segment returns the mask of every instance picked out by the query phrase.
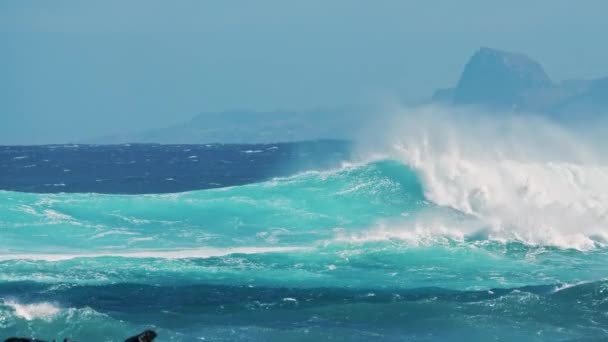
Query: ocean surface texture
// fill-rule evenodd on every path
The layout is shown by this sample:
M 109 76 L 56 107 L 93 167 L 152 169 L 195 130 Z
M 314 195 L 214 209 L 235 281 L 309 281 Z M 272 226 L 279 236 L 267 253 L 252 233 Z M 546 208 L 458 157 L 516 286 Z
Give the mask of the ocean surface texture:
M 158 331 L 158 341 L 595 341 L 608 340 L 608 253 L 603 232 L 608 225 L 608 171 L 600 166 L 587 166 L 564 161 L 532 161 L 524 158 L 487 162 L 482 158 L 458 156 L 458 162 L 407 146 L 395 146 L 391 154 L 364 159 L 343 142 L 321 142 L 266 145 L 153 145 L 0 147 L 0 338 L 16 335 L 47 339 L 69 337 L 77 341 L 120 341 L 148 328 Z

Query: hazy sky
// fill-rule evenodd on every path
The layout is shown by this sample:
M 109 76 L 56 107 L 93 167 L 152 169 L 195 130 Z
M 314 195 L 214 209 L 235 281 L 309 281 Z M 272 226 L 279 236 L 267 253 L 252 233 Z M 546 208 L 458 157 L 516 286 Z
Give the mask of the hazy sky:
M 508 1 L 466 0 L 382 1 L 332 0 L 154 1 L 148 0 L 58 1 L 0 0 L 0 144 L 46 143 L 74 141 L 83 138 L 164 126 L 183 121 L 201 112 L 237 109 L 269 110 L 372 105 L 386 101 L 415 101 L 428 98 L 434 89 L 455 83 L 468 57 L 481 45 L 522 52 L 540 61 L 554 80 L 576 77 L 608 76 L 608 46 L 605 42 L 608 31 L 608 0 L 514 0 Z

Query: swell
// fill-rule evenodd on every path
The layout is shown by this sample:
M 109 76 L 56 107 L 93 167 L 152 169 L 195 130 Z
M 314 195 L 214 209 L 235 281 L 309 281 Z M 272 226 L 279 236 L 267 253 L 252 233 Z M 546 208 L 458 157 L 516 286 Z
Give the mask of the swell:
M 0 281 L 9 282 L 32 280 L 43 283 L 56 284 L 66 283 L 82 285 L 92 284 L 97 285 L 136 282 L 164 285 L 207 284 L 232 284 L 246 286 L 280 286 L 296 288 L 315 287 L 341 287 L 357 289 L 389 287 L 402 289 L 435 286 L 461 290 L 485 289 L 497 287 L 513 287 L 536 284 L 575 283 L 603 278 L 608 252 L 604 249 L 584 252 L 554 248 L 529 246 L 519 243 L 501 243 L 482 240 L 457 242 L 453 241 L 415 246 L 406 241 L 397 240 L 370 242 L 326 242 L 303 249 L 264 250 L 241 252 L 237 250 L 230 254 L 206 257 L 195 256 L 175 259 L 159 256 L 147 258 L 114 257 L 74 258 L 59 260 L 33 260 L 14 258 L 0 262 Z
M 287 178 L 280 178 L 267 182 L 220 189 L 161 195 L 40 194 L 8 192 L 0 192 L 0 209 L 5 215 L 0 219 L 4 238 L 10 242 L 1 247 L 11 254 L 27 254 L 34 249 L 40 254 L 77 254 L 82 251 L 91 254 L 91 250 L 115 253 L 161 248 L 170 250 L 209 247 L 219 248 L 309 245 L 317 240 L 333 238 L 335 228 L 360 229 L 373 225 L 378 219 L 397 217 L 403 212 L 414 211 L 425 206 L 421 188 L 415 174 L 399 163 L 385 161 L 366 165 L 346 168 L 336 172 L 310 172 Z M 81 250 L 86 243 L 87 250 Z
M 60 327 L 75 338 L 113 335 L 120 329 L 131 329 L 146 324 L 162 327 L 160 331 L 167 337 L 181 338 L 205 335 L 214 339 L 226 338 L 226 328 L 248 330 L 243 339 L 253 339 L 252 331 L 246 328 L 262 329 L 266 335 L 276 339 L 287 332 L 298 335 L 305 333 L 299 329 L 303 323 L 310 330 L 321 329 L 325 338 L 349 335 L 356 326 L 364 334 L 374 333 L 373 340 L 405 336 L 413 338 L 420 333 L 427 335 L 437 329 L 437 322 L 442 323 L 441 333 L 434 333 L 433 341 L 468 336 L 480 341 L 496 333 L 510 337 L 514 330 L 525 339 L 540 332 L 546 340 L 589 337 L 598 338 L 607 336 L 604 328 L 608 322 L 604 313 L 607 286 L 605 280 L 572 286 L 560 290 L 560 284 L 511 288 L 494 288 L 482 291 L 457 291 L 439 288 L 391 289 L 376 289 L 318 288 L 298 289 L 275 287 L 222 286 L 208 285 L 169 287 L 134 284 L 120 284 L 103 286 L 53 287 L 32 283 L 16 283 L 0 286 L 0 295 L 20 298 L 9 302 L 0 303 L 0 313 L 5 330 L 17 331 L 24 322 L 36 320 L 35 331 L 45 332 L 41 327 L 53 328 Z M 370 336 L 354 336 L 355 340 L 369 340 Z M 472 320 L 474 324 L 465 324 Z
M 3 304 L 14 308 L 18 305 L 29 305 L 30 312 L 38 312 L 51 318 L 58 310 L 49 302 L 62 303 L 62 307 L 90 307 L 98 311 L 142 311 L 147 308 L 160 312 L 172 308 L 176 311 L 185 310 L 199 310 L 203 312 L 220 305 L 234 305 L 244 308 L 255 302 L 274 303 L 278 309 L 284 306 L 291 307 L 297 303 L 301 308 L 339 303 L 349 304 L 366 302 L 371 303 L 389 303 L 403 301 L 429 301 L 433 300 L 469 303 L 494 300 L 518 293 L 525 293 L 541 297 L 553 298 L 557 301 L 568 302 L 585 296 L 588 300 L 583 305 L 605 307 L 606 291 L 608 287 L 608 280 L 571 284 L 555 284 L 492 288 L 481 290 L 457 290 L 438 287 L 419 287 L 405 289 L 393 288 L 368 288 L 354 289 L 342 287 L 310 287 L 304 288 L 234 285 L 227 284 L 163 285 L 152 285 L 133 283 L 76 286 L 68 284 L 48 284 L 24 281 L 0 284 L 0 296 L 16 300 L 5 300 Z M 33 303 L 48 303 L 43 306 L 32 306 Z

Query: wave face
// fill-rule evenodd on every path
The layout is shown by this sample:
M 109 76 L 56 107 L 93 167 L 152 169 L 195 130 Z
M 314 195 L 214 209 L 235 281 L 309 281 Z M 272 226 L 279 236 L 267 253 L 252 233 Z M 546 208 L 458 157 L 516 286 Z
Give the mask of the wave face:
M 3 335 L 22 335 L 48 339 L 68 336 L 76 340 L 117 340 L 152 327 L 163 340 L 259 341 L 322 340 L 375 341 L 517 340 L 532 341 L 600 340 L 608 338 L 608 249 L 605 244 L 608 172 L 602 162 L 578 156 L 580 150 L 558 134 L 561 156 L 548 156 L 535 141 L 513 139 L 513 145 L 487 146 L 485 136 L 476 136 L 454 122 L 444 127 L 434 119 L 412 131 L 402 128 L 380 148 L 384 155 L 329 171 L 311 171 L 246 185 L 169 194 L 26 193 L 0 190 L 0 330 Z M 520 130 L 516 123 L 502 123 L 500 133 L 507 139 Z M 499 134 L 484 125 L 484 135 Z M 532 126 L 537 136 L 547 132 Z

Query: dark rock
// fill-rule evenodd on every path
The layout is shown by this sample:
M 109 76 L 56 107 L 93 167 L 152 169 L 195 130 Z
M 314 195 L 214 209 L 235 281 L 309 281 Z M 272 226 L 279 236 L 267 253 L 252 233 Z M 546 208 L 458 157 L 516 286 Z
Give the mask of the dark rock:
M 158 336 L 155 332 L 151 330 L 147 330 L 139 334 L 126 339 L 125 342 L 151 342 Z M 5 340 L 4 342 L 47 342 L 45 341 L 36 339 L 12 337 Z M 72 341 L 66 338 L 62 342 L 70 342 Z
M 126 339 L 125 342 L 151 342 L 155 339 L 157 335 L 154 331 L 150 330 L 147 330 L 135 336 Z

